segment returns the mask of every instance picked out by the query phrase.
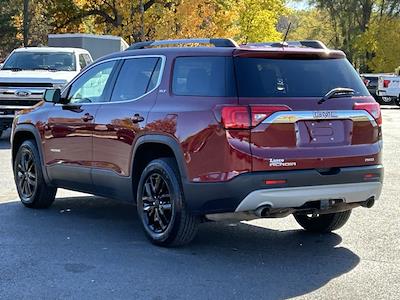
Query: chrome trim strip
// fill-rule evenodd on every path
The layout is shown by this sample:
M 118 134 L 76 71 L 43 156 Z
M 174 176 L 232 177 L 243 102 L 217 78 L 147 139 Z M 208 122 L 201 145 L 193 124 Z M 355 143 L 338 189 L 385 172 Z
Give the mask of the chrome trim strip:
M 16 116 L 14 115 L 0 115 L 0 119 L 12 118 L 12 119 Z
M 0 94 L 11 95 L 15 95 L 16 92 L 28 92 L 31 94 L 40 94 L 45 92 L 46 88 L 44 87 L 37 88 L 31 87 L 13 87 L 9 86 L 11 87 L 1 88 L 0 89 Z M 50 88 L 52 87 L 47 87 Z
M 372 122 L 373 126 L 377 126 L 377 124 L 373 117 L 366 111 L 362 110 L 338 110 L 324 111 L 285 111 L 277 112 L 273 114 L 262 122 L 264 124 L 286 124 L 295 123 L 299 121 L 311 120 L 339 120 L 348 119 L 354 122 L 366 121 Z
M 86 69 L 76 77 L 63 88 L 62 93 L 72 85 L 76 81 L 88 71 L 94 67 L 100 64 L 105 63 L 112 61 L 116 61 L 123 60 L 139 58 L 145 58 L 154 57 L 161 58 L 162 61 L 161 64 L 159 77 L 156 86 L 152 90 L 141 96 L 137 98 L 123 101 L 108 102 L 86 103 L 71 103 L 71 105 L 80 105 L 78 104 L 87 105 L 104 105 L 109 104 L 126 103 L 135 101 L 140 99 L 151 93 L 157 89 L 158 89 L 161 83 L 163 75 L 166 62 L 166 56 L 162 55 L 129 55 L 131 56 L 118 57 L 105 60 L 92 64 Z M 70 104 L 54 104 L 57 106 L 67 106 Z
M 17 110 L 30 109 L 34 107 L 35 106 L 22 106 L 18 105 L 20 106 L 6 105 L 0 105 L 0 110 L 4 109 Z

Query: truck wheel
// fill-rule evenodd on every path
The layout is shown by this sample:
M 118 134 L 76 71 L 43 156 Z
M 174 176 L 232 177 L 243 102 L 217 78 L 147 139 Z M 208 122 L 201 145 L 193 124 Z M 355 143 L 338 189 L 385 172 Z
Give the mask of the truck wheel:
M 151 161 L 147 166 L 142 173 L 138 186 L 137 199 L 137 211 L 147 237 L 156 245 L 169 247 L 185 245 L 192 241 L 197 232 L 199 222 L 199 218 L 193 215 L 187 210 L 179 172 L 175 160 L 170 158 L 162 158 Z
M 393 100 L 392 97 L 380 97 L 380 101 L 377 101 L 381 104 L 388 104 L 386 105 L 392 104 Z
M 22 143 L 17 153 L 14 164 L 14 177 L 18 193 L 21 201 L 26 207 L 33 208 L 49 208 L 54 201 L 57 189 L 47 185 L 43 177 L 39 154 L 36 146 L 34 142 L 30 140 L 27 140 Z
M 400 106 L 400 94 L 399 97 L 395 98 L 394 101 L 397 106 Z
M 351 214 L 351 210 L 342 212 L 329 214 L 323 214 L 313 217 L 306 215 L 294 214 L 294 217 L 300 226 L 302 226 L 305 230 L 313 232 L 323 233 L 327 233 L 338 229 L 342 227 L 346 223 L 349 218 Z

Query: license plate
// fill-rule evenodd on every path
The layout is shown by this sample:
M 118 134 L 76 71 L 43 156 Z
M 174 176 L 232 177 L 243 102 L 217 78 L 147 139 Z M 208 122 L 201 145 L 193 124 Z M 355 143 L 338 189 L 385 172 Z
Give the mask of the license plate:
M 306 121 L 297 123 L 298 131 L 298 139 L 297 144 L 301 147 L 329 146 L 338 145 L 349 145 L 351 142 L 351 137 L 352 121 L 348 120 L 328 120 L 324 121 Z

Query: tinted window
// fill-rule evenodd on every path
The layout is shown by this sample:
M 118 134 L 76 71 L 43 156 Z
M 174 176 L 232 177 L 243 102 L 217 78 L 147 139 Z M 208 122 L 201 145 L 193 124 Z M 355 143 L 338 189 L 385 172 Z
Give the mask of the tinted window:
M 162 60 L 160 59 L 158 59 L 158 61 L 155 67 L 152 75 L 150 79 L 149 85 L 147 90 L 150 91 L 154 89 L 157 85 L 158 81 L 160 77 L 161 65 Z
M 43 70 L 66 71 L 76 71 L 75 56 L 73 53 L 61 52 L 14 52 L 7 60 L 3 68 L 4 69 L 11 69 L 34 70 Z
M 244 97 L 321 97 L 334 88 L 341 87 L 354 89 L 357 95 L 367 96 L 369 93 L 358 74 L 349 62 L 345 59 L 296 60 L 284 59 L 242 58 L 237 58 L 235 62 L 237 74 L 239 96 Z
M 198 96 L 218 96 L 222 97 L 227 96 L 235 96 L 234 87 L 232 59 L 225 57 L 181 57 L 176 59 L 173 77 L 173 92 L 175 95 Z
M 87 54 L 83 54 L 84 59 L 86 63 L 86 65 L 88 65 L 92 63 L 92 58 Z
M 106 91 L 106 87 L 109 82 L 111 75 L 113 69 L 116 61 L 114 61 L 103 63 L 98 65 L 89 70 L 76 80 L 72 85 L 69 92 L 70 103 L 89 103 L 104 102 L 109 100 L 105 98 Z
M 84 54 L 80 54 L 79 57 L 79 62 L 81 69 L 85 68 L 87 64 L 84 56 L 82 55 Z
M 111 101 L 121 101 L 132 100 L 137 98 L 145 94 L 153 88 L 155 87 L 152 80 L 158 65 L 158 62 L 162 60 L 158 58 L 137 58 L 125 60 L 119 74 L 112 94 Z M 158 72 L 159 75 L 159 69 Z M 158 81 L 158 75 L 157 78 Z

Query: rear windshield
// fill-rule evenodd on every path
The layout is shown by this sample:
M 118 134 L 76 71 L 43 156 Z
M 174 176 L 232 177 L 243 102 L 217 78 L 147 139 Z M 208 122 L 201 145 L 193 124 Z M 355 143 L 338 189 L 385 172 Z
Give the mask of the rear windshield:
M 63 71 L 76 71 L 76 66 L 75 57 L 73 53 L 61 52 L 15 52 L 8 58 L 2 69 L 5 70 L 40 70 Z
M 240 97 L 321 97 L 334 88 L 352 88 L 357 96 L 368 96 L 369 93 L 359 75 L 352 66 L 346 59 L 324 59 L 314 60 L 306 59 L 302 60 L 282 59 L 252 58 L 236 58 L 235 63 L 238 86 L 238 92 Z

